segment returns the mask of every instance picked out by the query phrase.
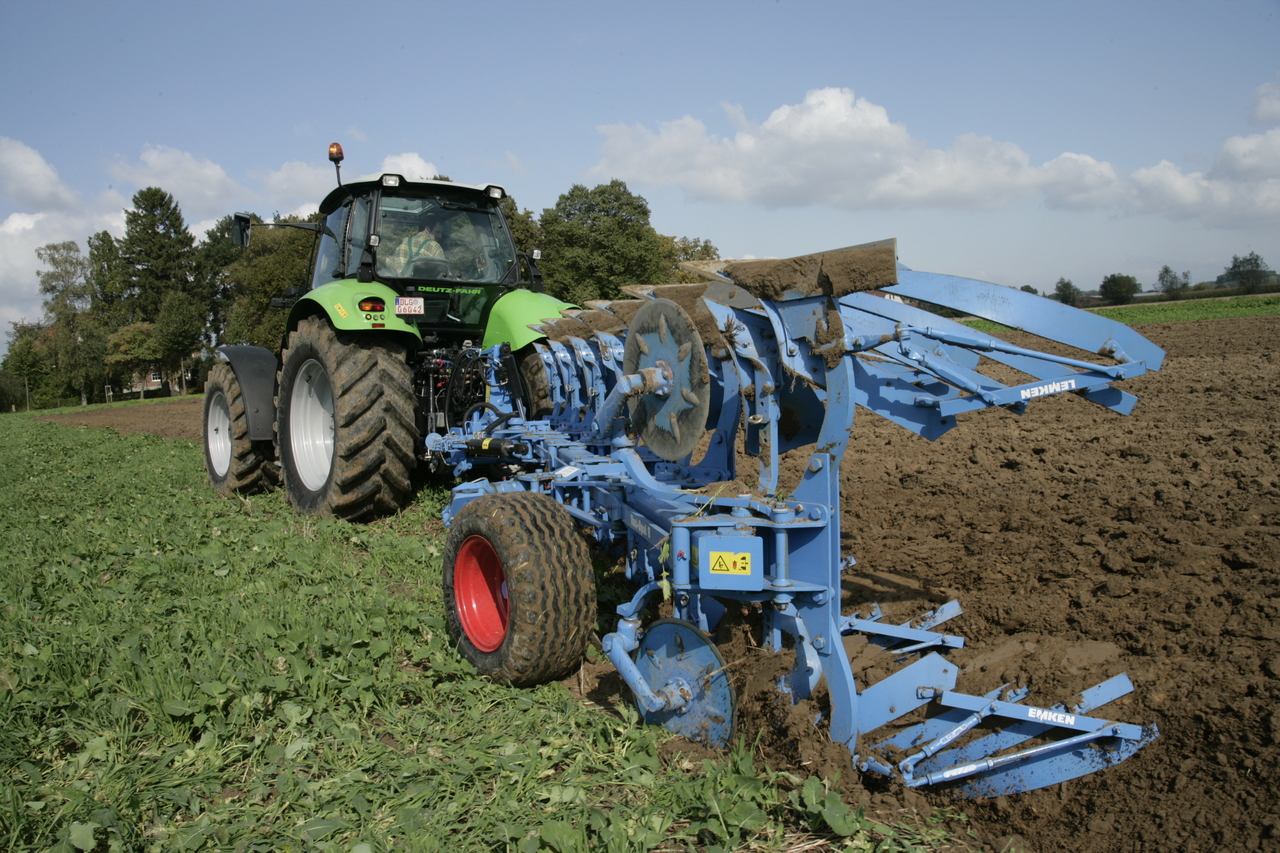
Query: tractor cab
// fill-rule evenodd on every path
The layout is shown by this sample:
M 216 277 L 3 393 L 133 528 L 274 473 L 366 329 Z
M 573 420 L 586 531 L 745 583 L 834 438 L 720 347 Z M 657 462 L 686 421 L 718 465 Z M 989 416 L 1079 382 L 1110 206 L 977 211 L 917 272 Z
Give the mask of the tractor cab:
M 478 337 L 485 327 L 489 309 L 500 296 L 523 283 L 540 290 L 536 267 L 529 263 L 532 281 L 521 281 L 521 263 L 500 206 L 506 191 L 499 185 L 472 186 L 443 181 L 411 182 L 396 174 L 384 174 L 376 179 L 345 184 L 335 189 L 319 206 L 323 221 L 311 276 L 311 289 L 344 279 L 382 283 L 397 293 L 393 310 L 397 318 L 416 326 L 425 339 Z

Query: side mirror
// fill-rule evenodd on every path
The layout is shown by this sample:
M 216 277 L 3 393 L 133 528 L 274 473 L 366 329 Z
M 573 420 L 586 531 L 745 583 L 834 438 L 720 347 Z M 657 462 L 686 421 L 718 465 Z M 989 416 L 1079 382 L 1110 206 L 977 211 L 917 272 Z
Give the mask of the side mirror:
M 247 213 L 235 213 L 232 217 L 231 239 L 233 244 L 240 247 L 245 247 L 249 244 L 251 228 L 251 216 Z
M 537 292 L 544 292 L 544 282 L 542 274 L 538 268 L 536 262 L 542 258 L 542 249 L 534 248 L 527 257 L 527 261 L 530 274 L 530 290 Z

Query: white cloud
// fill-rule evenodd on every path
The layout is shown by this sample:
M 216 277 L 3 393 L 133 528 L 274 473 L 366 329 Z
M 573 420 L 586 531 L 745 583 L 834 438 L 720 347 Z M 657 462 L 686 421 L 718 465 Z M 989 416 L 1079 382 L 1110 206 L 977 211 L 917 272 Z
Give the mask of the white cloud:
M 0 136 L 0 189 L 17 206 L 30 209 L 45 210 L 64 210 L 79 205 L 79 199 L 59 178 L 56 170 L 36 151 L 18 140 Z
M 384 173 L 398 174 L 410 181 L 429 180 L 439 172 L 434 164 L 425 160 L 415 152 L 387 156 L 382 162 L 380 170 L 376 173 L 365 176 L 365 179 L 373 179 Z
M 800 104 L 779 106 L 761 124 L 752 124 L 738 107 L 724 107 L 736 130 L 731 137 L 716 137 L 694 116 L 660 124 L 656 133 L 642 126 L 610 125 L 599 128 L 605 138 L 594 174 L 601 178 L 615 178 L 656 186 L 676 186 L 695 199 L 716 202 L 749 202 L 768 208 L 826 206 L 850 210 L 939 209 L 986 210 L 1004 208 L 1024 198 L 1039 197 L 1050 208 L 1166 215 L 1175 218 L 1196 218 L 1213 226 L 1280 218 L 1280 130 L 1225 140 L 1211 173 L 1185 172 L 1167 160 L 1124 177 L 1109 163 L 1082 153 L 1068 152 L 1037 166 L 1018 145 L 975 134 L 961 135 L 946 149 L 932 148 L 890 120 L 887 110 L 841 87 L 809 91 Z
M 87 252 L 86 237 L 109 227 L 117 216 L 110 211 L 96 212 L 83 207 L 77 211 L 14 212 L 0 222 L 0 356 L 7 348 L 7 337 L 13 321 L 38 321 L 43 313 L 37 275 L 42 266 L 34 250 L 49 243 L 75 241 L 83 252 Z
M 1254 107 L 1251 116 L 1251 122 L 1265 125 L 1280 124 L 1280 72 L 1277 72 L 1276 79 L 1261 85 L 1253 93 Z
M 208 231 L 215 227 L 221 219 L 221 217 L 202 220 L 198 222 L 190 222 L 187 224 L 188 230 L 193 236 L 197 244 L 202 243 L 206 240 Z
M 1280 126 L 1261 134 L 1230 137 L 1223 144 L 1215 161 L 1212 173 L 1224 180 L 1252 180 L 1280 178 Z
M 295 212 L 300 208 L 305 208 L 304 215 L 315 212 L 320 202 L 337 184 L 336 174 L 332 166 L 312 164 L 301 161 L 292 161 L 284 164 L 278 169 L 269 173 L 263 180 L 268 202 L 272 208 L 266 215 L 271 215 L 278 211 L 284 214 Z
M 905 126 L 890 121 L 887 111 L 846 89 L 827 88 L 808 92 L 801 104 L 780 106 L 759 126 L 748 121 L 739 107 L 724 107 L 738 130 L 728 139 L 709 134 L 704 124 L 691 116 L 661 124 L 656 134 L 641 126 L 612 125 L 600 128 L 606 138 L 597 175 L 680 186 L 693 197 L 710 201 L 750 201 L 769 207 L 805 206 L 818 203 L 853 209 L 884 209 L 916 207 L 993 207 L 1035 191 L 1037 178 L 1029 168 L 1027 155 L 1018 146 L 975 135 L 962 136 L 948 151 L 932 149 L 910 135 Z
M 238 183 L 229 177 L 221 166 L 207 159 L 199 159 L 190 153 L 169 147 L 147 145 L 143 150 L 139 163 L 117 162 L 110 167 L 111 174 L 119 181 L 127 182 L 139 188 L 156 186 L 171 194 L 178 202 L 186 217 L 222 216 L 235 199 L 244 195 L 244 190 Z
M 1125 193 L 1120 178 L 1112 164 L 1099 161 L 1088 155 L 1071 153 L 1065 153 L 1039 167 L 1045 181 L 1042 186 L 1047 204 L 1051 207 L 1072 210 L 1083 210 L 1112 207 L 1122 201 Z
M 10 215 L 0 225 L 0 235 L 19 235 L 25 232 L 33 230 L 39 222 L 45 218 L 46 214 L 41 213 L 35 214 L 30 214 L 18 212 Z

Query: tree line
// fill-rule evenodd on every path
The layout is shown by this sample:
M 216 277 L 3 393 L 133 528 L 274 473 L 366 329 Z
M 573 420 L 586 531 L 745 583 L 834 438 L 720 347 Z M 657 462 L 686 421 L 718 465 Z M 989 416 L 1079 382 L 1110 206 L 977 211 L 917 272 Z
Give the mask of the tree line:
M 1254 251 L 1245 256 L 1233 255 L 1232 261 L 1213 282 L 1201 282 L 1191 286 L 1189 271 L 1176 272 L 1167 264 L 1158 272 L 1155 290 L 1172 300 L 1187 298 L 1192 291 L 1229 289 L 1238 294 L 1254 294 L 1279 283 L 1276 275 L 1262 258 Z M 1094 299 L 1113 305 L 1131 304 L 1143 288 L 1136 278 L 1130 275 L 1115 273 L 1105 276 L 1097 290 L 1086 293 L 1065 277 L 1058 280 L 1052 290 L 1041 294 L 1073 307 L 1080 307 Z M 1040 292 L 1026 284 L 1021 290 L 1036 294 Z
M 121 239 L 104 230 L 87 238 L 85 253 L 76 241 L 47 244 L 34 251 L 43 268 L 37 273 L 43 313 L 39 320 L 10 323 L 8 353 L 0 364 L 0 410 L 102 402 L 135 386 L 137 377 L 159 373 L 166 386 L 161 393 L 199 389 L 219 344 L 253 344 L 276 349 L 284 330 L 286 313 L 269 305 L 288 286 L 306 286 L 315 233 L 295 228 L 256 228 L 251 244 L 242 250 L 231 242 L 232 216 L 222 217 L 197 244 L 173 196 L 157 186 L 134 194 Z M 719 259 L 718 250 L 709 240 L 661 235 L 651 226 L 649 204 L 618 179 L 591 189 L 576 184 L 538 217 L 508 197 L 501 202 L 519 252 L 543 249 L 542 271 L 547 292 L 571 303 L 620 298 L 624 286 L 697 280 L 678 268 L 682 261 Z M 272 222 L 301 221 L 276 215 Z

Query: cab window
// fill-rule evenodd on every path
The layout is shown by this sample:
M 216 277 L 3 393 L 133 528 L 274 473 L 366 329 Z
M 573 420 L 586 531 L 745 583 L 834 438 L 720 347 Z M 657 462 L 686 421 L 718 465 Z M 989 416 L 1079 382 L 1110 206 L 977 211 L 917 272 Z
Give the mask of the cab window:
M 343 205 L 329 215 L 325 220 L 327 231 L 320 234 L 320 241 L 312 276 L 312 289 L 317 288 L 334 280 L 342 275 L 342 258 L 341 247 L 333 235 L 337 235 L 340 240 L 345 233 L 345 221 L 349 209 L 347 205 Z
M 499 212 L 488 200 L 460 199 L 446 192 L 415 195 L 390 195 L 384 192 L 380 199 L 377 220 L 379 236 L 377 268 L 380 278 L 434 280 L 480 283 L 497 283 L 504 280 L 515 264 L 515 253 Z

